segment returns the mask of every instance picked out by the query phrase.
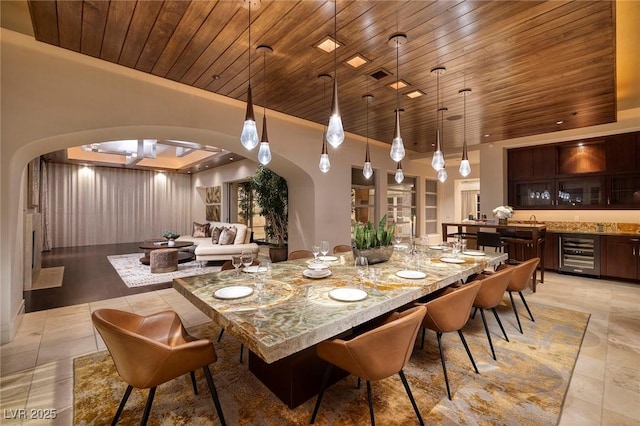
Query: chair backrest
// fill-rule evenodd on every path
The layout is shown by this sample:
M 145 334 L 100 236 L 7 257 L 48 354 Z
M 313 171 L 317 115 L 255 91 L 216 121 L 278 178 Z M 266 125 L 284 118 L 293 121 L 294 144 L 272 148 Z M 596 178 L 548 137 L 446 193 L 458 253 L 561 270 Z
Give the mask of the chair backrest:
M 540 261 L 540 258 L 533 258 L 511 267 L 514 272 L 508 285 L 507 288 L 508 291 L 521 291 L 525 289 L 532 278 L 535 271 Z
M 463 286 L 449 293 L 428 302 L 424 305 L 427 309 L 425 317 L 423 321 L 423 326 L 432 330 L 443 333 L 456 331 L 461 329 L 467 323 L 472 306 L 478 292 L 481 286 L 481 281 L 477 280 Z
M 298 259 L 309 258 L 313 257 L 313 253 L 311 251 L 307 250 L 296 250 L 291 252 L 288 256 L 288 260 L 293 260 Z
M 411 355 L 417 334 L 427 309 L 423 306 L 418 306 L 399 313 L 382 325 L 358 336 L 344 343 L 351 358 L 343 360 L 354 374 L 367 380 L 379 380 L 390 376 L 399 372 L 408 361 Z
M 514 272 L 513 268 L 505 268 L 488 276 L 487 276 L 480 280 L 481 286 L 474 301 L 473 306 L 479 307 L 487 309 L 495 307 L 500 303 L 508 285 Z
M 150 381 L 166 357 L 166 351 L 161 344 L 147 337 L 142 336 L 136 332 L 142 325 L 144 317 L 128 312 L 111 309 L 98 309 L 92 313 L 92 321 L 107 346 L 119 374 L 129 384 L 137 388 L 147 388 Z
M 490 247 L 499 248 L 502 246 L 501 235 L 495 232 L 485 232 L 479 231 L 476 235 L 477 241 L 477 245 L 479 248 Z
M 349 245 L 336 245 L 333 249 L 333 253 L 339 253 L 350 252 L 352 251 L 352 247 Z

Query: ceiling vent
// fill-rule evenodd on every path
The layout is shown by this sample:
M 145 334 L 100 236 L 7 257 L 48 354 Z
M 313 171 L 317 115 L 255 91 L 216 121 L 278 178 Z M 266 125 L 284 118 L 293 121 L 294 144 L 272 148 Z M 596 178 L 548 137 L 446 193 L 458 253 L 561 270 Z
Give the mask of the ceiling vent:
M 387 71 L 383 69 L 378 69 L 380 70 L 373 72 L 375 73 L 370 74 L 371 77 L 376 80 L 381 80 L 381 79 L 390 75 L 390 72 Z

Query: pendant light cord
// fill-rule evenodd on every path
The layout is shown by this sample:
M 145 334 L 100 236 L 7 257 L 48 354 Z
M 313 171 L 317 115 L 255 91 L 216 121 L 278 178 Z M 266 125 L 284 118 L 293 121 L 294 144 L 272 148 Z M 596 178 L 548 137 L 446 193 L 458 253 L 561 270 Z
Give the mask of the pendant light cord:
M 334 78 L 337 82 L 337 0 L 334 0 Z
M 249 0 L 249 7 L 248 5 L 249 14 L 248 12 L 249 18 L 248 35 L 249 43 L 248 47 L 249 57 L 249 64 L 248 68 L 249 72 L 249 87 L 251 84 L 251 33 L 251 0 Z
M 263 52 L 263 75 L 264 95 L 264 103 L 263 112 L 265 116 L 266 114 L 267 98 L 267 89 L 266 68 L 266 48 Z

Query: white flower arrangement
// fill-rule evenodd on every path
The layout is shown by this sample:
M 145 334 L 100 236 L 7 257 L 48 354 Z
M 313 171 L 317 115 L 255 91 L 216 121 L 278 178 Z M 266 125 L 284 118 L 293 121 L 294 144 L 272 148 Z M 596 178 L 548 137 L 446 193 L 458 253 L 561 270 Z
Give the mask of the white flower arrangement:
M 504 219 L 509 218 L 513 216 L 513 208 L 510 206 L 507 205 L 503 206 L 499 206 L 492 210 L 493 216 L 499 219 Z

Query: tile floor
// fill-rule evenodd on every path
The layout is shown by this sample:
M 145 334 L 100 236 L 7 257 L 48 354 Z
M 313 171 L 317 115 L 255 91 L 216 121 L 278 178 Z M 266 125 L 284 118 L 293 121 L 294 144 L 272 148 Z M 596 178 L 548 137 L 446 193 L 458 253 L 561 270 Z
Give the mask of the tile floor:
M 209 320 L 174 290 L 172 288 L 26 314 L 15 340 L 0 347 L 0 404 L 2 425 L 39 424 L 71 425 L 73 420 L 72 405 L 73 400 L 72 389 L 73 382 L 72 361 L 74 357 L 104 349 L 104 344 L 93 328 L 90 319 L 90 313 L 97 308 L 110 307 L 144 314 L 166 309 L 175 309 L 188 327 L 200 324 Z M 640 425 L 640 308 L 640 285 L 547 273 L 545 283 L 538 286 L 538 292 L 525 294 L 526 300 L 588 312 L 592 315 L 564 405 L 560 425 Z M 46 415 L 55 410 L 56 420 L 15 419 L 21 408 L 27 417 L 33 414 Z M 525 318 L 522 327 L 532 327 L 531 323 Z

